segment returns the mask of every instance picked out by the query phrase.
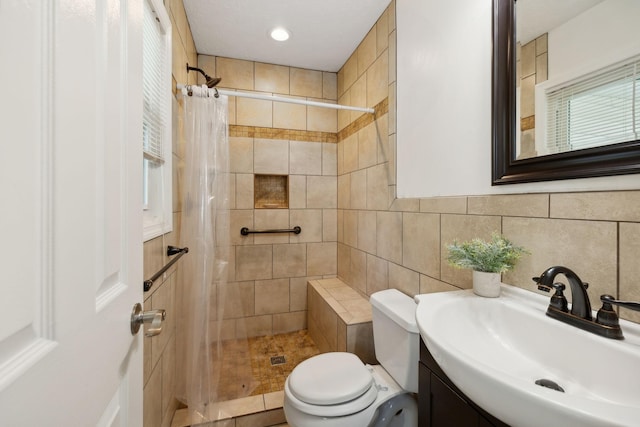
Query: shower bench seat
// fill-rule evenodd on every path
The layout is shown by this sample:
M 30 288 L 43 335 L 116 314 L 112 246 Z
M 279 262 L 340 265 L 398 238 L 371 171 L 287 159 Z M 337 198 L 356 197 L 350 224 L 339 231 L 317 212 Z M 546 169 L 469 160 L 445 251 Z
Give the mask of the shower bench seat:
M 309 333 L 321 352 L 345 351 L 356 354 L 364 363 L 377 364 L 374 351 L 372 319 L 372 310 L 368 299 L 338 278 L 311 280 L 307 282 L 307 321 Z

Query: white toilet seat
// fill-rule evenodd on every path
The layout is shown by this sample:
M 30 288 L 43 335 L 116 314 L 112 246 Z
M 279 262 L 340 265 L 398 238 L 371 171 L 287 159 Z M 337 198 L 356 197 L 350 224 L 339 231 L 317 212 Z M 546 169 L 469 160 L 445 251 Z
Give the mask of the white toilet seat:
M 304 361 L 294 368 L 289 377 L 289 387 L 294 397 L 303 402 L 316 405 L 336 405 L 355 399 L 363 395 L 373 385 L 373 379 L 370 372 L 358 357 L 351 353 L 341 352 L 331 352 L 318 355 Z

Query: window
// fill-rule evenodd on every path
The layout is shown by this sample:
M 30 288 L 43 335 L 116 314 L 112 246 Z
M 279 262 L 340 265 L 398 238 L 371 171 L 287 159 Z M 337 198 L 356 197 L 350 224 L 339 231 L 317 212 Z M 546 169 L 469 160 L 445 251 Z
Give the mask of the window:
M 171 30 L 169 18 L 161 0 L 144 0 L 143 32 L 143 126 L 142 130 L 143 160 L 143 208 L 144 242 L 172 230 L 172 192 L 171 179 L 172 169 L 171 160 L 172 156 L 171 149 Z
M 640 139 L 640 58 L 635 58 L 611 69 L 593 75 L 547 93 L 547 149 L 552 153 L 595 147 Z

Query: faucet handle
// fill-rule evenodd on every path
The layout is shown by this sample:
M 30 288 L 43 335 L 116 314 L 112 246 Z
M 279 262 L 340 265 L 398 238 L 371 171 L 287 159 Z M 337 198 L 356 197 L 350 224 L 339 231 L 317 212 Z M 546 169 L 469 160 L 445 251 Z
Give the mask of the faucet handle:
M 611 305 L 615 305 L 636 311 L 640 311 L 640 303 L 636 302 L 617 300 L 611 295 L 605 294 L 600 297 L 603 304 L 603 309 L 606 306 L 612 310 Z
M 555 292 L 550 301 L 550 306 L 554 307 L 559 310 L 563 312 L 568 312 L 568 303 L 566 298 L 563 293 L 566 288 L 565 284 L 559 283 L 553 283 L 552 286 L 555 290 Z

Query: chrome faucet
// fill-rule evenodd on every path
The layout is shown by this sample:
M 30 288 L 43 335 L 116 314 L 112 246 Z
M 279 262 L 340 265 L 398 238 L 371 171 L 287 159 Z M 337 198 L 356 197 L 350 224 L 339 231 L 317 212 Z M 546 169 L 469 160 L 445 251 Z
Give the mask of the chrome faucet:
M 538 284 L 538 289 L 546 292 L 555 289 L 546 313 L 548 316 L 584 330 L 606 337 L 616 339 L 624 339 L 617 314 L 613 309 L 611 305 L 617 305 L 634 310 L 640 311 L 640 303 L 615 300 L 611 295 L 601 295 L 602 307 L 598 312 L 595 320 L 593 319 L 590 301 L 587 293 L 588 283 L 584 283 L 573 271 L 568 268 L 560 266 L 553 266 L 544 271 L 540 276 L 532 278 Z M 572 297 L 572 305 L 569 311 L 567 300 L 564 295 L 565 285 L 561 283 L 554 283 L 555 277 L 560 274 L 564 275 L 569 283 Z

